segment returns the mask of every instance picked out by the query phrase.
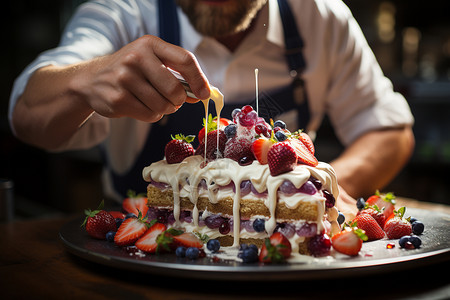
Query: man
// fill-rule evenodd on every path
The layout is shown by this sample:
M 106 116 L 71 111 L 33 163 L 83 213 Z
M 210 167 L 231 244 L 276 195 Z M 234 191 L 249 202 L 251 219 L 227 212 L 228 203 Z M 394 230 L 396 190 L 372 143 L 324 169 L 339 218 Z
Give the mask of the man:
M 312 135 L 317 130 L 325 113 L 329 115 L 336 132 L 346 149 L 332 164 L 336 171 L 341 189 L 337 206 L 343 211 L 354 205 L 353 197 L 366 195 L 387 184 L 406 163 L 413 149 L 412 116 L 404 98 L 393 91 L 390 81 L 384 77 L 358 26 L 346 7 L 338 0 L 299 1 L 269 0 L 177 0 L 178 9 L 168 0 L 93 1 L 81 6 L 69 24 L 58 48 L 45 52 L 30 65 L 16 81 L 11 98 L 10 119 L 15 134 L 26 142 L 50 150 L 86 148 L 102 143 L 109 166 L 104 180 L 123 196 L 123 187 L 141 180 L 136 175 L 150 162 L 161 158 L 163 148 L 154 146 L 161 138 L 190 123 L 201 123 L 193 117 L 189 120 L 181 116 L 192 116 L 191 110 L 201 104 L 189 104 L 182 86 L 166 68 L 171 68 L 182 74 L 197 97 L 203 99 L 209 96 L 209 82 L 223 91 L 226 104 L 238 106 L 250 103 L 254 96 L 253 69 L 260 69 L 260 90 L 267 93 L 267 100 L 287 113 L 283 115 L 292 125 L 291 129 L 304 128 Z

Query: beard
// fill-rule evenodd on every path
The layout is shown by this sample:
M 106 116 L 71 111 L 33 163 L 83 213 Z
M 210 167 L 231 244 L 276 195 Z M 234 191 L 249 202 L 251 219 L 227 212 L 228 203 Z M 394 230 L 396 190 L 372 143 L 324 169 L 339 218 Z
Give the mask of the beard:
M 231 35 L 247 29 L 261 8 L 266 4 L 267 0 L 229 0 L 225 3 L 211 4 L 205 3 L 201 0 L 176 0 L 177 5 L 180 7 L 187 16 L 192 25 L 197 31 L 203 35 L 216 38 Z

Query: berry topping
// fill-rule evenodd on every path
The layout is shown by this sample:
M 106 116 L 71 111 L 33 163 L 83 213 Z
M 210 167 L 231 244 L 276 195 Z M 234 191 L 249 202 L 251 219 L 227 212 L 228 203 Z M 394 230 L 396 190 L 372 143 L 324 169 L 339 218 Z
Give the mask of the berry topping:
M 260 164 L 267 164 L 268 162 L 268 154 L 269 150 L 272 146 L 274 143 L 274 139 L 260 138 L 254 141 L 251 148 L 253 154 Z
M 254 156 L 251 149 L 252 143 L 251 139 L 250 139 L 243 137 L 235 136 L 235 137 L 227 141 L 225 145 L 224 153 L 224 157 L 229 158 L 238 162 L 244 157 L 248 157 L 248 159 L 254 160 Z
M 227 127 L 231 122 L 231 121 L 225 118 L 220 118 L 219 125 L 219 127 L 217 123 L 217 117 L 213 118 L 211 114 L 209 114 L 207 124 L 205 119 L 203 119 L 203 124 L 202 128 L 199 132 L 198 134 L 198 138 L 199 144 L 204 144 L 205 130 L 205 125 L 207 128 L 208 133 L 215 130 L 219 129 L 223 129 Z
M 296 152 L 289 141 L 284 141 L 283 142 L 279 142 L 273 145 L 270 148 L 268 152 L 268 163 L 270 172 L 272 176 L 275 176 L 287 172 L 292 171 L 295 167 L 297 163 L 297 157 Z
M 232 123 L 225 127 L 224 132 L 227 138 L 228 139 L 232 138 L 236 135 L 237 129 L 237 125 L 233 123 Z
M 394 211 L 395 207 L 395 195 L 392 193 L 382 194 L 377 190 L 374 195 L 368 198 L 365 204 L 366 206 L 370 206 L 377 205 L 377 207 L 381 210 L 383 210 L 383 214 L 385 215 L 386 220 L 389 218 Z
M 172 164 L 179 163 L 185 159 L 186 157 L 194 155 L 194 148 L 190 143 L 194 140 L 195 136 L 191 135 L 185 137 L 185 136 L 181 134 L 177 134 L 174 138 L 172 135 L 172 139 L 165 147 L 165 155 L 167 163 Z
M 280 120 L 278 120 L 274 122 L 273 127 L 276 128 L 274 127 L 279 127 L 281 129 L 286 129 L 286 125 L 284 121 Z
M 326 207 L 329 208 L 333 207 L 335 205 L 336 201 L 333 195 L 334 194 L 332 194 L 326 190 L 324 190 L 322 191 L 326 200 L 325 203 Z

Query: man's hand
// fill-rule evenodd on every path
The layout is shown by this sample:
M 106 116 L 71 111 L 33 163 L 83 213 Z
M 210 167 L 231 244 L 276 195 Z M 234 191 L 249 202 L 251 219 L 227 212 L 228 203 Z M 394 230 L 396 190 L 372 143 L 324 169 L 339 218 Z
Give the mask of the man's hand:
M 207 80 L 200 68 L 196 59 L 193 54 L 179 47 L 165 42 L 159 38 L 152 36 L 144 36 L 125 46 L 116 53 L 95 59 L 84 64 L 85 71 L 80 73 L 73 81 L 73 88 L 89 105 L 94 111 L 106 117 L 113 118 L 125 116 L 148 122 L 156 122 L 165 114 L 173 113 L 186 101 L 187 96 L 180 82 L 165 67 L 170 67 L 181 73 L 190 85 L 193 92 L 198 98 L 203 99 L 209 97 L 209 88 Z
M 173 113 L 186 101 L 191 102 L 196 100 L 188 98 L 181 84 L 166 67 L 176 70 L 185 78 L 195 95 L 201 99 L 207 99 L 210 94 L 208 82 L 192 53 L 153 36 L 143 36 L 114 53 L 76 64 L 65 66 L 47 66 L 37 70 L 30 78 L 24 92 L 17 102 L 13 114 L 14 131 L 20 139 L 26 142 L 49 150 L 58 149 L 72 137 L 93 112 L 108 118 L 128 117 L 147 122 L 156 122 L 165 114 Z

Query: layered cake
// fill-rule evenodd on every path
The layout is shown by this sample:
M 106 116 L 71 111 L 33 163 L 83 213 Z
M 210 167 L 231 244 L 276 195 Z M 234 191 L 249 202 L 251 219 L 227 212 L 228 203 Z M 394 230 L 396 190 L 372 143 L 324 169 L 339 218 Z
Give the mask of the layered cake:
M 338 190 L 335 172 L 329 164 L 317 161 L 314 155 L 314 146 L 307 134 L 301 131 L 290 132 L 282 121 L 266 123 L 249 105 L 233 111 L 231 120 L 218 118 L 205 120 L 205 127 L 198 133 L 199 145 L 195 151 L 191 144 L 193 137 L 179 134 L 166 146 L 164 159 L 144 168 L 142 177 L 149 183 L 147 193 L 150 217 L 163 220 L 170 226 L 213 239 L 218 239 L 222 246 L 237 246 L 243 242 L 262 246 L 264 240 L 276 232 L 280 232 L 290 241 L 293 252 L 315 255 L 313 241 L 320 240 L 325 235 L 339 232 L 340 228 L 337 222 L 338 212 L 335 206 Z

